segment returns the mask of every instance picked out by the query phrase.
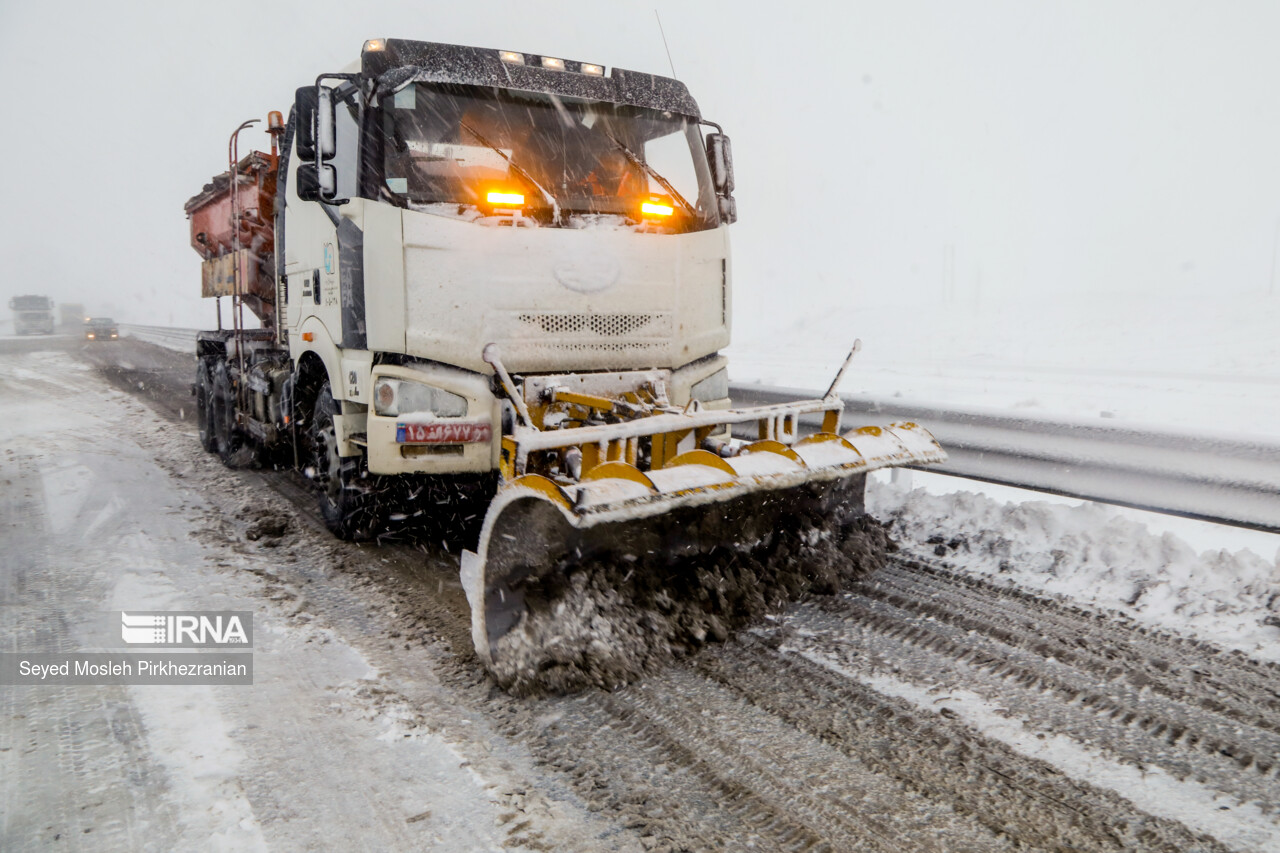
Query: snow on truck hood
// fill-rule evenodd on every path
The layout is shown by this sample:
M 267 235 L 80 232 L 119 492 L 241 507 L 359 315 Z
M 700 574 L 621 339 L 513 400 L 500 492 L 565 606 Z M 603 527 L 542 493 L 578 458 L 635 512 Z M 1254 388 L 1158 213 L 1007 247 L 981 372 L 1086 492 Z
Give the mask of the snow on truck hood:
M 581 370 L 677 367 L 721 349 L 729 341 L 728 240 L 726 227 L 684 234 L 637 233 L 635 229 L 601 226 L 583 229 L 496 227 L 414 211 L 403 212 L 407 352 L 488 373 L 480 357 L 484 343 L 498 342 L 507 367 L 514 371 Z

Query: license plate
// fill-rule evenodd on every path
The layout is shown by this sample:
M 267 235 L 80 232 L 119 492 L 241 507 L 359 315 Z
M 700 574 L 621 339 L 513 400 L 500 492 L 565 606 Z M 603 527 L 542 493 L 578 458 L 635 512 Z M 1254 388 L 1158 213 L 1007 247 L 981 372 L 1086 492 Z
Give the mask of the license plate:
M 397 423 L 396 442 L 404 444 L 458 444 L 487 442 L 491 440 L 492 432 L 489 422 L 435 422 L 422 424 L 408 423 Z

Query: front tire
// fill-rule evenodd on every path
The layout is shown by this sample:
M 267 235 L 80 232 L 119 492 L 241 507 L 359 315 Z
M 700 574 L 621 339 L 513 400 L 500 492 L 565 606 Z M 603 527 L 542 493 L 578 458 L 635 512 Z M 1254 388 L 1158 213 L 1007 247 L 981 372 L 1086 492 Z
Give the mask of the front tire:
M 353 541 L 371 538 L 380 527 L 373 484 L 364 469 L 362 457 L 343 457 L 339 455 L 334 420 L 338 407 L 327 380 L 319 390 L 308 432 L 313 470 L 311 476 L 318 490 L 319 509 L 327 527 L 339 539 Z

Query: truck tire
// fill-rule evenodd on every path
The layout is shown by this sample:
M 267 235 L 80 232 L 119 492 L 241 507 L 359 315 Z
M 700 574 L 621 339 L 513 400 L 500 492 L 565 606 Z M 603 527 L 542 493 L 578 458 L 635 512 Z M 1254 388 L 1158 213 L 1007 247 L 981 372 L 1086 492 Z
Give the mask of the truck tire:
M 353 541 L 371 538 L 379 528 L 377 504 L 369 478 L 361 478 L 363 457 L 339 457 L 334 419 L 339 407 L 332 396 L 330 384 L 325 381 L 317 395 L 313 416 L 308 427 L 308 439 L 312 467 L 311 478 L 318 490 L 319 509 L 327 527 L 339 539 Z
M 239 457 L 239 452 L 243 443 L 243 438 L 235 428 L 235 397 L 228 369 L 225 362 L 219 362 L 213 370 L 210 415 L 214 445 L 213 449 L 227 467 L 234 467 Z
M 212 406 L 212 378 L 208 362 L 201 360 L 197 366 L 196 397 L 196 415 L 199 438 L 201 445 L 206 452 L 214 452 L 216 448 L 216 441 L 213 428 L 214 418 Z

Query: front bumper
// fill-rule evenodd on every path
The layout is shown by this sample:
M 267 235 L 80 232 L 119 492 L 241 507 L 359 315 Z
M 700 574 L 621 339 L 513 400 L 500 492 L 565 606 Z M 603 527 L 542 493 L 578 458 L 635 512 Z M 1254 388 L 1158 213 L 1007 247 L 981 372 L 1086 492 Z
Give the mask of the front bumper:
M 501 406 L 490 390 L 488 377 L 441 365 L 418 364 L 411 366 L 376 365 L 372 371 L 369 387 L 374 388 L 382 377 L 432 385 L 467 399 L 467 413 L 464 417 L 426 419 L 410 417 L 378 415 L 371 400 L 366 425 L 368 466 L 371 473 L 384 475 L 477 473 L 491 471 L 497 467 L 501 430 Z

